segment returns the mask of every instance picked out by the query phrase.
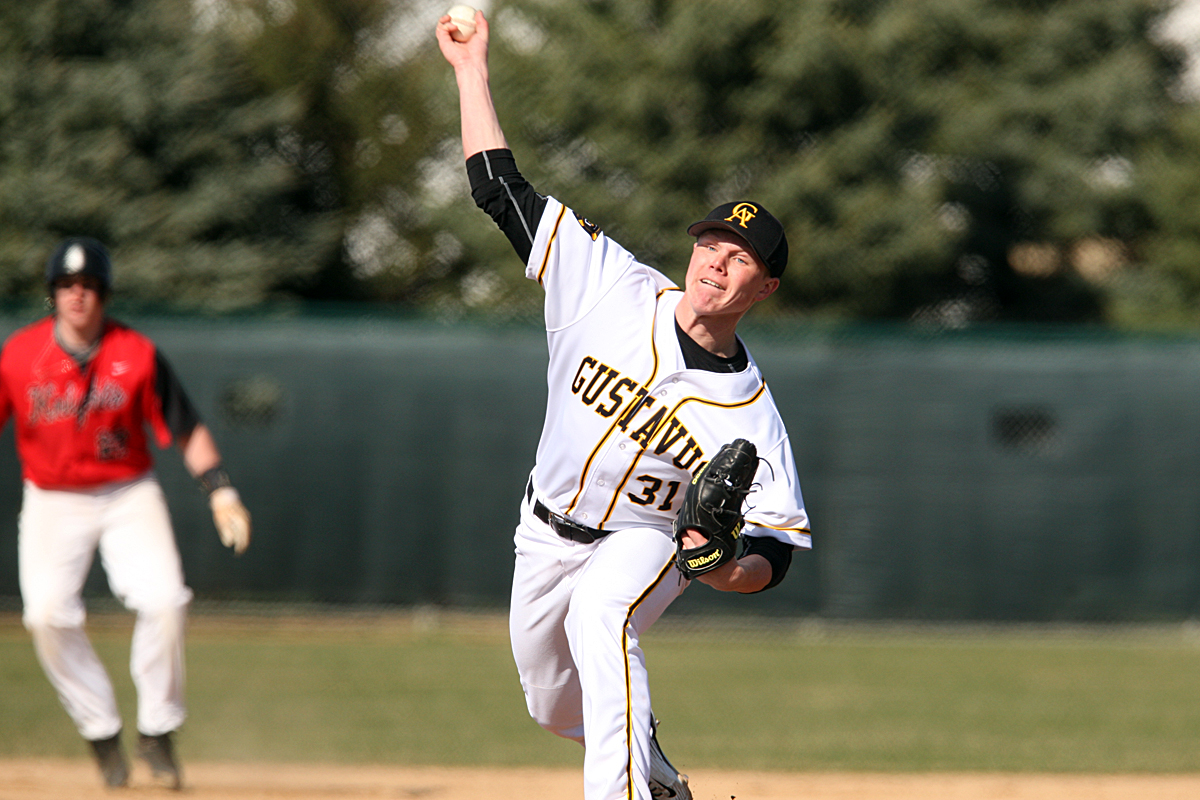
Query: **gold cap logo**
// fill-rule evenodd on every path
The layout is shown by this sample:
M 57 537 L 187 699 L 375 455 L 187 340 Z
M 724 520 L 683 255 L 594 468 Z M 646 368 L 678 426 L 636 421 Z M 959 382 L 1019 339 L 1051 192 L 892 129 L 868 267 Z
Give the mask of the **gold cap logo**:
M 729 222 L 735 222 L 744 228 L 748 227 L 747 223 L 758 213 L 758 209 L 750 203 L 738 203 L 733 209 L 730 216 L 724 219 Z

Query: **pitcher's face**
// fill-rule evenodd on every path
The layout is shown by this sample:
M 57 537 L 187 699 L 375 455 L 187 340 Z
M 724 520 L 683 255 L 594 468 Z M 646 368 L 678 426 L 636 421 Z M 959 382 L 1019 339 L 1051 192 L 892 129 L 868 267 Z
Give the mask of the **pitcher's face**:
M 779 279 L 771 277 L 766 268 L 753 253 L 745 241 L 735 234 L 721 229 L 711 229 L 700 233 L 694 246 L 685 281 L 685 294 L 697 316 L 741 316 L 756 303 L 770 296 L 779 285 Z

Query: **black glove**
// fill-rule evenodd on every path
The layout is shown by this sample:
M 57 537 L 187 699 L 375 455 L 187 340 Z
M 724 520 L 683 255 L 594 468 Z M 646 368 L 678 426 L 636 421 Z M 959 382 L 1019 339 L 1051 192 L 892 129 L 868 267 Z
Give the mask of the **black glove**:
M 700 471 L 687 487 L 681 508 L 674 524 L 674 536 L 677 545 L 676 562 L 679 571 L 689 580 L 718 568 L 736 557 L 740 532 L 743 526 L 742 504 L 750 489 L 758 464 L 757 451 L 754 444 L 744 439 L 737 439 L 723 447 Z M 684 549 L 683 534 L 688 529 L 698 530 L 709 539 L 705 544 L 691 549 Z

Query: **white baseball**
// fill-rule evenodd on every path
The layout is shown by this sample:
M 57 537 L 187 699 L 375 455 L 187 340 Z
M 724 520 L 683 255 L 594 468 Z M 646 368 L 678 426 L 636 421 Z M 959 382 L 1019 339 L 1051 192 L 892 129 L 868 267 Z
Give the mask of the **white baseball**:
M 476 10 L 468 5 L 459 4 L 451 7 L 447 12 L 453 24 L 457 27 L 457 31 L 451 32 L 451 37 L 457 42 L 466 42 L 472 37 L 476 29 L 475 20 Z

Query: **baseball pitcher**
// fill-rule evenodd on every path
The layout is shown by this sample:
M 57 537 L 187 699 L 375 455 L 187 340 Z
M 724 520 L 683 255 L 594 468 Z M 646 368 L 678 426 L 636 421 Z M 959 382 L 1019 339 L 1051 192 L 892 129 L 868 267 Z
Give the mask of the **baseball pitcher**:
M 525 276 L 544 288 L 548 355 L 548 398 L 544 426 L 520 511 L 510 614 L 510 639 L 530 713 L 543 728 L 584 745 L 584 787 L 587 800 L 691 798 L 690 787 L 659 748 L 640 637 L 694 579 L 724 591 L 747 593 L 769 589 L 785 576 L 794 550 L 812 546 L 788 435 L 759 370 L 735 330 L 744 314 L 775 291 L 788 257 L 784 227 L 759 203 L 746 200 L 723 204 L 687 229 L 695 239 L 682 289 L 638 260 L 596 226 L 555 199 L 536 193 L 518 171 L 493 107 L 487 64 L 488 22 L 477 12 L 473 36 L 451 37 L 454 23 L 444 16 L 436 29 L 441 51 L 454 70 L 459 92 L 464 157 L 474 199 L 494 219 L 525 263 Z

